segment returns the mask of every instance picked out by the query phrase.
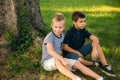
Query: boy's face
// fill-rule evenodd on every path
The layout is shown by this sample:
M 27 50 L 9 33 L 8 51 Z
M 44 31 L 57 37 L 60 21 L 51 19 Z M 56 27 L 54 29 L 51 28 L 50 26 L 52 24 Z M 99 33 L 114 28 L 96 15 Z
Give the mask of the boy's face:
M 75 22 L 74 20 L 73 23 L 76 29 L 80 30 L 81 29 L 85 28 L 86 22 L 86 18 L 77 18 L 79 19 Z
M 55 35 L 59 37 L 60 37 L 60 36 L 63 31 L 65 27 L 65 21 L 53 21 L 51 25 L 52 27 L 52 29 Z

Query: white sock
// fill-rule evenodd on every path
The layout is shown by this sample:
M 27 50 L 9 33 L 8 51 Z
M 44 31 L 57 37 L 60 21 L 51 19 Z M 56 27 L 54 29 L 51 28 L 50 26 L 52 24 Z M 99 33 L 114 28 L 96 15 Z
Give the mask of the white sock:
M 101 77 L 97 80 L 103 80 L 105 78 Z
M 83 80 L 79 77 L 78 76 L 76 80 Z

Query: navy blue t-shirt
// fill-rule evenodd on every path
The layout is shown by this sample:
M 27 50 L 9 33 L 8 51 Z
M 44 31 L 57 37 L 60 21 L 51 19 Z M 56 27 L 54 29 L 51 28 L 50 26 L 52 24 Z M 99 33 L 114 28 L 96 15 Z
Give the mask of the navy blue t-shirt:
M 89 38 L 91 34 L 84 28 L 85 29 L 77 30 L 74 26 L 70 28 L 66 33 L 64 39 L 63 44 L 67 44 L 72 48 L 76 50 L 80 49 L 84 44 L 85 42 L 85 38 Z M 67 51 L 63 50 L 63 56 L 65 53 L 69 53 Z

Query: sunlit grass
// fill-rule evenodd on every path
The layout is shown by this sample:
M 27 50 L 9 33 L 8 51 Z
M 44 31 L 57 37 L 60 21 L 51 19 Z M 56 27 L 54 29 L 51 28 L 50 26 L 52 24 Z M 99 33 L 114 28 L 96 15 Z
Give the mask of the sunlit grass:
M 73 6 L 69 7 L 53 7 L 55 8 L 50 7 L 46 7 L 42 8 L 43 11 L 47 11 L 48 10 L 57 12 L 61 11 L 62 12 L 70 12 L 70 13 L 74 11 L 79 11 L 90 12 L 92 12 L 87 15 L 98 17 L 100 17 L 104 16 L 108 17 L 115 16 L 110 12 L 120 12 L 120 8 L 112 7 L 113 6 L 100 5 L 102 6 L 99 6 L 95 7 L 97 6 L 85 7 L 71 7 Z
M 98 11 L 111 12 L 111 11 L 120 12 L 120 8 L 118 8 L 110 6 L 102 5 L 103 6 L 99 6 L 95 7 L 97 6 L 85 7 L 71 7 L 73 6 L 69 7 L 65 6 L 67 7 L 43 7 L 42 10 L 44 11 L 48 10 L 55 11 L 70 12 L 72 12 L 76 10 L 83 11 L 95 12 Z
M 114 55 L 118 55 L 119 56 L 120 51 L 120 47 L 109 49 L 111 48 L 103 47 L 102 45 L 102 50 L 107 54 L 109 54 L 109 52 L 114 52 Z
M 98 7 L 94 6 L 90 8 L 86 8 L 87 11 L 95 12 L 98 11 L 109 12 L 113 11 L 118 12 L 120 12 L 120 8 L 118 8 L 110 6 L 103 5 Z

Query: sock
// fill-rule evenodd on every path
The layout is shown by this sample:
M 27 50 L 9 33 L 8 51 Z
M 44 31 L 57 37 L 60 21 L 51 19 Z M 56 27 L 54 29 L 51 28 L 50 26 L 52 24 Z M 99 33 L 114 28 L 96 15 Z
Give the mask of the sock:
M 103 79 L 105 78 L 101 77 L 97 80 L 105 80 Z
M 83 80 L 79 77 L 78 76 L 76 80 Z

